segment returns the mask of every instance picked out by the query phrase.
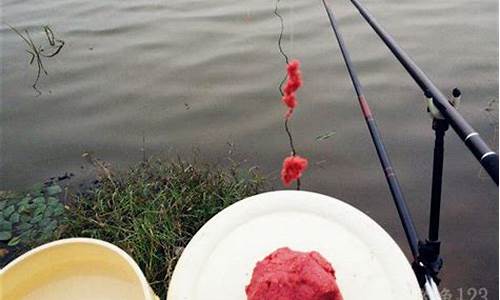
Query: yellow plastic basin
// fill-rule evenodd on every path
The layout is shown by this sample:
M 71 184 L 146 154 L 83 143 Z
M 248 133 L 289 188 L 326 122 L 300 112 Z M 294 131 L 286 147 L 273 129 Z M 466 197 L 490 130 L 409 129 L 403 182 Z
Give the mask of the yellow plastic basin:
M 53 242 L 43 245 L 28 252 L 13 261 L 0 271 L 0 299 L 11 300 L 58 300 L 62 299 L 81 300 L 149 300 L 158 299 L 147 282 L 142 272 L 133 259 L 118 247 L 103 241 L 84 238 L 73 238 Z

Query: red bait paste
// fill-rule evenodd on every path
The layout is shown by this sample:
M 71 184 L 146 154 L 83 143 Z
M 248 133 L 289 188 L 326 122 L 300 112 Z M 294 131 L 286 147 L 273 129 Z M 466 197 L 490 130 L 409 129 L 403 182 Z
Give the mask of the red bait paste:
M 247 300 L 343 300 L 342 296 L 336 283 L 335 272 L 331 264 L 327 261 L 316 251 L 308 252 L 300 252 L 291 250 L 285 247 L 275 251 L 258 263 L 254 269 L 250 284 L 246 288 Z

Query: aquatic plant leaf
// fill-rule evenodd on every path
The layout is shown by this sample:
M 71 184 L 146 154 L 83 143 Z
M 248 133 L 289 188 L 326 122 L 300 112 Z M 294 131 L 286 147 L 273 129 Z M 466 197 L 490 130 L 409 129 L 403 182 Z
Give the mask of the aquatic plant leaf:
M 0 241 L 6 241 L 10 239 L 11 239 L 12 235 L 11 231 L 0 231 Z
M 33 198 L 33 203 L 36 204 L 45 203 L 45 198 L 43 197 L 38 197 L 34 199 Z
M 38 184 L 33 185 L 31 189 L 30 190 L 30 195 L 31 195 L 35 197 L 39 196 L 43 194 L 43 189 L 44 185 L 42 183 L 38 183 Z
M 3 216 L 7 218 L 8 217 L 15 211 L 15 209 L 14 205 L 11 205 L 9 206 L 3 210 Z
M 20 214 L 21 214 L 28 211 L 29 207 L 29 205 L 25 204 L 18 206 L 17 212 Z
M 62 188 L 58 185 L 51 185 L 46 188 L 46 191 L 49 196 L 53 196 L 58 194 L 62 192 Z
M 54 210 L 54 211 L 53 215 L 55 216 L 59 216 L 63 214 L 64 212 L 64 207 L 61 205 L 57 207 Z
M 51 222 L 50 224 L 46 226 L 42 229 L 42 233 L 43 235 L 47 235 L 50 236 L 56 228 L 57 226 L 57 222 L 54 227 Z
M 48 197 L 47 200 L 47 205 L 51 207 L 55 207 L 56 206 L 60 203 L 58 199 L 54 197 Z
M 33 225 L 29 223 L 23 223 L 17 226 L 16 227 L 17 230 L 21 232 L 27 231 L 27 230 L 31 229 Z
M 38 223 L 38 225 L 41 229 L 43 232 L 49 224 L 50 223 L 50 219 L 42 218 Z
M 17 237 L 12 238 L 8 243 L 7 245 L 11 247 L 16 246 L 21 241 L 21 237 L 19 236 L 15 236 Z
M 48 226 L 48 228 L 52 228 L 50 229 L 55 230 L 57 228 L 58 222 L 55 220 L 53 220 Z
M 31 224 L 35 224 L 41 221 L 39 220 L 42 220 L 43 216 L 44 215 L 39 214 L 37 215 L 35 215 L 30 221 Z
M 27 223 L 31 220 L 31 216 L 28 214 L 24 214 L 24 213 L 20 215 L 20 222 L 23 223 Z
M 19 205 L 28 205 L 29 203 L 32 199 L 30 196 L 26 196 L 28 197 L 24 197 L 21 201 L 18 202 Z
M 39 215 L 43 214 L 47 207 L 43 202 L 42 204 L 38 204 L 35 209 L 33 215 Z
M 2 210 L 6 207 L 7 203 L 7 201 L 6 200 L 2 200 L 1 202 L 0 200 L 0 210 Z
M 48 206 L 44 213 L 44 218 L 49 218 L 53 215 L 54 211 L 54 209 L 50 206 Z
M 20 216 L 18 212 L 14 212 L 10 217 L 9 221 L 12 223 L 18 223 L 20 219 Z
M 0 231 L 11 231 L 12 229 L 12 224 L 10 222 L 6 221 L 0 223 Z

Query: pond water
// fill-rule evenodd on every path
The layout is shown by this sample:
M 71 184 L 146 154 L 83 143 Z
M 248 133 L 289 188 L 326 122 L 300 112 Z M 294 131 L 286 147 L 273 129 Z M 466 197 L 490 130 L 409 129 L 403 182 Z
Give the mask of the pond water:
M 276 45 L 281 23 L 273 13 L 275 2 L 270 0 L 218 1 L 182 0 L 89 1 L 65 0 L 2 0 L 1 40 L 0 189 L 20 189 L 49 177 L 69 172 L 81 176 L 82 152 L 89 151 L 116 166 L 123 167 L 141 160 L 143 143 L 148 155 L 189 157 L 196 150 L 202 159 L 227 165 L 229 155 L 246 168 L 256 166 L 271 179 L 276 188 L 281 188 L 278 177 L 282 159 L 289 151 L 282 121 L 284 111 L 277 88 L 284 72 L 284 63 Z M 408 254 L 408 247 L 382 172 L 325 13 L 320 1 L 282 0 L 279 9 L 285 20 L 284 48 L 288 56 L 302 60 L 304 84 L 298 95 L 300 104 L 290 122 L 299 154 L 309 158 L 311 166 L 303 178 L 303 188 L 339 198 L 359 208 L 381 224 Z M 471 1 L 460 0 L 404 2 L 367 0 L 363 2 L 446 94 L 457 85 L 464 94 L 460 111 L 476 130 L 497 150 L 497 108 L 490 114 L 484 110 L 492 100 L 498 100 L 498 1 Z M 395 167 L 421 236 L 426 235 L 432 168 L 433 136 L 422 93 L 348 1 L 332 1 L 340 26 Z M 498 298 L 498 190 L 452 130 L 447 132 L 441 230 L 444 265 L 441 285 L 457 297 L 471 288 L 488 290 L 488 299 Z M 24 43 L 5 23 L 30 32 L 34 40 L 41 42 L 44 38 L 40 25 L 49 24 L 57 37 L 67 42 L 59 54 L 43 61 L 49 75 L 42 76 L 38 85 L 41 95 L 31 88 L 36 72 L 35 66 L 30 66 Z M 318 141 L 316 136 L 335 131 L 330 138 Z

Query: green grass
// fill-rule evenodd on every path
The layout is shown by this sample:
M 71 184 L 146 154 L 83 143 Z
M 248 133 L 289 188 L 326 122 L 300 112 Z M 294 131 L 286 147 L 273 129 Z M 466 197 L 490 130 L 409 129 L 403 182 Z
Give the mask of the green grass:
M 108 241 L 120 247 L 132 256 L 140 266 L 155 292 L 163 300 L 166 295 L 169 281 L 177 260 L 184 248 L 196 232 L 204 223 L 221 210 L 237 201 L 260 192 L 263 187 L 262 179 L 251 171 L 242 173 L 233 168 L 226 170 L 206 165 L 194 165 L 183 161 L 169 162 L 156 160 L 140 164 L 125 172 L 104 176 L 98 184 L 83 193 L 74 195 L 67 204 L 66 214 L 67 218 L 57 238 L 76 237 L 89 237 Z

